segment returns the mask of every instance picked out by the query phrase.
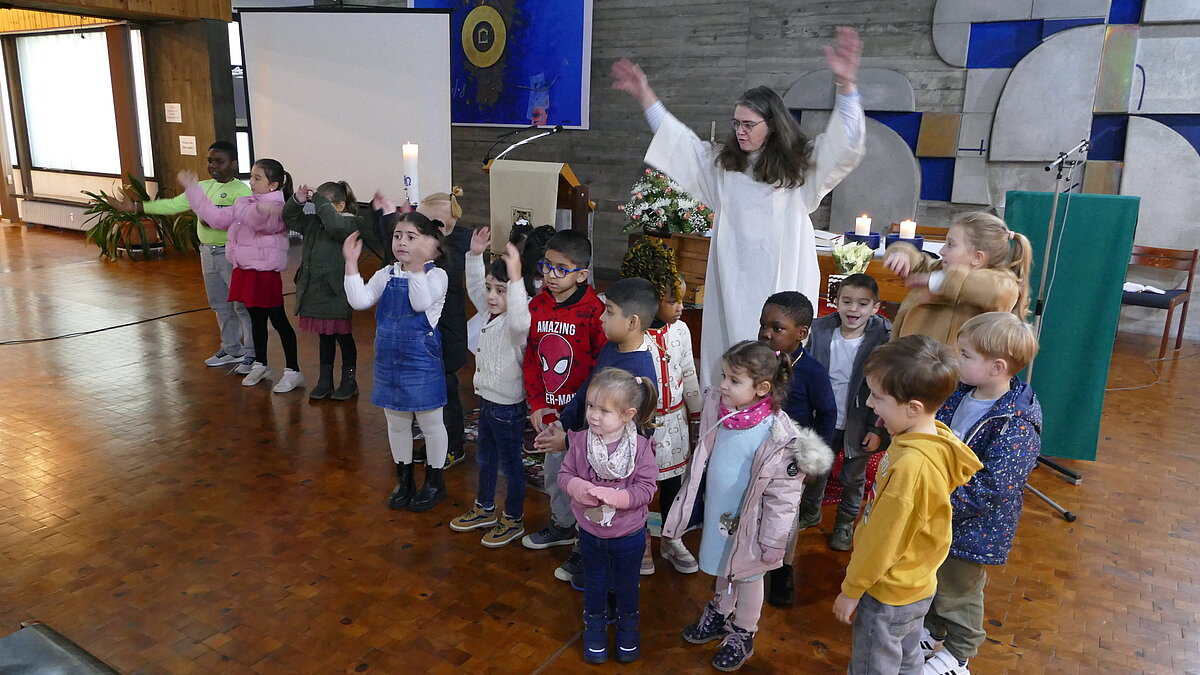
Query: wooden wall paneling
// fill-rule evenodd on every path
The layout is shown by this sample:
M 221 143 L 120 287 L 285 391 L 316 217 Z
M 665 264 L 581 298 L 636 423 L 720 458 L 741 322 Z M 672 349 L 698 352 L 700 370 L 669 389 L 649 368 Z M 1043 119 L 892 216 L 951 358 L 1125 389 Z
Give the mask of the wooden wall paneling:
M 143 36 L 146 52 L 147 82 L 156 172 L 164 185 L 177 192 L 174 176 L 180 169 L 190 169 L 204 176 L 206 167 L 204 159 L 207 146 L 219 139 L 234 141 L 234 122 L 231 78 L 229 68 L 227 26 L 223 21 L 207 21 L 144 26 Z M 179 135 L 196 136 L 197 156 L 182 156 L 179 151 Z M 180 103 L 183 123 L 166 123 L 164 103 Z
M 229 22 L 232 18 L 232 0 L 21 0 L 10 3 L 12 7 L 52 12 L 118 19 L 181 20 L 216 19 Z
M 108 23 L 109 19 L 48 12 L 17 9 L 0 9 L 0 33 L 43 30 Z
M 8 36 L 0 38 L 3 50 L 6 69 L 5 75 L 8 87 L 11 112 L 14 128 L 15 147 L 13 151 L 20 172 L 22 191 L 27 194 L 32 190 L 32 177 L 31 172 L 32 162 L 20 73 L 18 52 L 16 46 L 15 38 Z
M 107 44 L 113 98 L 122 180 L 131 175 L 144 182 L 145 174 L 141 161 L 141 140 L 137 117 L 137 108 L 132 59 L 130 28 L 127 23 L 104 27 Z

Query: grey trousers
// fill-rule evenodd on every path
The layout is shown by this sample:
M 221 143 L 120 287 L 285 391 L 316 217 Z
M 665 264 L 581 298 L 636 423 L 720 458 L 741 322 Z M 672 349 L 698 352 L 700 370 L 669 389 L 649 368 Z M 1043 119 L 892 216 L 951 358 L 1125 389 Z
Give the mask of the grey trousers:
M 919 646 L 922 622 L 930 606 L 933 596 L 907 605 L 894 606 L 881 603 L 868 594 L 863 594 L 856 611 L 853 625 L 852 652 L 850 664 L 847 672 L 851 675 L 897 675 L 920 674 L 924 667 L 923 655 Z
M 851 459 L 844 458 L 838 474 L 838 479 L 843 488 L 838 510 L 838 518 L 852 521 L 858 517 L 863 499 L 866 470 L 871 454 L 864 454 Z M 814 508 L 820 508 L 821 503 L 830 474 L 824 474 L 805 487 L 802 503 Z M 835 435 L 833 447 L 835 451 L 844 444 L 844 432 L 839 430 Z
M 209 305 L 216 315 L 221 337 L 221 349 L 232 355 L 254 355 L 250 316 L 243 304 L 228 301 L 229 289 L 232 273 L 232 266 L 227 260 L 224 247 L 200 244 L 200 252 L 204 284 Z
M 543 474 L 546 491 L 549 495 L 553 521 L 557 525 L 561 527 L 570 527 L 575 525 L 576 521 L 571 506 L 571 497 L 559 485 L 557 477 L 567 452 L 546 453 L 543 469 Z
M 959 660 L 965 661 L 975 656 L 986 637 L 984 626 L 984 592 L 987 576 L 984 565 L 949 555 L 937 572 L 938 585 L 931 607 L 924 620 L 925 627 L 935 636 L 944 636 L 944 648 Z

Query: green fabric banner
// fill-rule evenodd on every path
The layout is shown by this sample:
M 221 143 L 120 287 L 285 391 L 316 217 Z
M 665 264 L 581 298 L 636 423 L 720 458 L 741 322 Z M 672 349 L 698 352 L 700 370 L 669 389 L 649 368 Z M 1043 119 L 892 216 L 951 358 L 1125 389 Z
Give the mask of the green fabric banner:
M 1081 194 L 1064 194 L 1059 197 L 1042 318 L 1039 353 L 1033 365 L 1032 382 L 1043 409 L 1042 455 L 1089 460 L 1095 460 L 1106 384 L 1121 304 L 1122 287 L 1131 253 L 1140 199 L 1128 196 Z M 1053 200 L 1053 193 L 1009 191 L 1006 198 L 1005 219 L 1011 229 L 1029 238 L 1035 252 L 1030 280 L 1031 302 L 1036 300 L 1046 250 L 1047 232 Z

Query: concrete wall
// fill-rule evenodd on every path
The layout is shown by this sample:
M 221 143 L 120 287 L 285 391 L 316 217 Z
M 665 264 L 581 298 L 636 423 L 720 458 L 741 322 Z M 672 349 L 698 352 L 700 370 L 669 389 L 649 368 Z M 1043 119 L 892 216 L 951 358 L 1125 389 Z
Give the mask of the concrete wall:
M 625 222 L 615 207 L 628 199 L 628 190 L 643 167 L 642 158 L 651 136 L 637 105 L 629 96 L 609 89 L 608 67 L 617 59 L 625 56 L 641 63 L 657 92 L 675 115 L 706 137 L 712 121 L 722 134 L 734 99 L 744 90 L 764 83 L 782 93 L 805 72 L 825 66 L 821 46 L 831 43 L 836 25 L 856 27 L 866 44 L 863 65 L 889 67 L 904 73 L 913 81 L 918 111 L 960 111 L 966 71 L 946 65 L 934 52 L 930 30 L 934 0 L 882 0 L 829 2 L 769 0 L 671 0 L 648 4 L 642 0 L 596 0 L 593 15 L 591 131 L 567 131 L 516 151 L 512 158 L 570 162 L 581 181 L 590 185 L 597 208 L 595 222 L 596 264 L 602 268 L 616 268 L 625 249 L 625 237 L 618 232 Z M 487 176 L 480 171 L 480 161 L 499 132 L 493 129 L 455 127 L 453 134 L 453 179 L 467 191 L 462 201 L 465 223 L 486 223 L 488 203 Z M 956 210 L 945 204 L 931 203 L 919 212 L 933 217 Z M 820 228 L 827 218 L 827 206 L 813 217 Z

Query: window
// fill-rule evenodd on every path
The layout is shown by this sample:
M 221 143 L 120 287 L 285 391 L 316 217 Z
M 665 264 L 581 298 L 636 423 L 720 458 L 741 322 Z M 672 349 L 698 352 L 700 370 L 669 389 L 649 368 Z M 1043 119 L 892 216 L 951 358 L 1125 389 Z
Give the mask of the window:
M 250 141 L 250 129 L 248 109 L 248 94 L 242 57 L 242 48 L 240 24 L 235 13 L 235 20 L 229 24 L 229 46 L 233 91 L 235 122 L 235 138 L 238 151 L 238 162 L 241 175 L 248 176 L 252 163 L 252 153 Z
M 32 164 L 31 168 L 120 175 L 121 169 L 106 36 L 102 29 L 17 37 L 16 42 Z M 143 42 L 140 29 L 131 31 L 131 56 L 143 172 L 149 177 L 154 176 L 154 169 Z M 4 109 L 8 112 L 8 87 L 0 86 L 4 91 Z M 6 114 L 5 122 L 10 134 L 12 129 Z
M 33 167 L 110 174 L 120 174 L 120 162 L 106 38 L 102 30 L 70 33 L 29 36 L 16 39 Z

